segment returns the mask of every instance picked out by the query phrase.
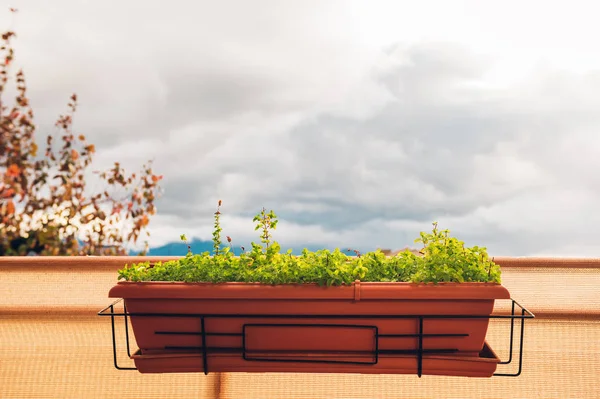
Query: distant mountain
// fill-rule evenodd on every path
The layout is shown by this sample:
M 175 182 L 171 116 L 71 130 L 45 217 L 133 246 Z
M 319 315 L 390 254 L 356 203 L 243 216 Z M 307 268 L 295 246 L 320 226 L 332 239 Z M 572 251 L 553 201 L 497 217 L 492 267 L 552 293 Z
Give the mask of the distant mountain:
M 188 249 L 185 243 L 181 242 L 174 242 L 158 247 L 154 247 L 149 249 L 148 255 L 153 256 L 183 256 L 187 254 Z M 202 253 L 207 251 L 212 252 L 213 243 L 209 241 L 202 241 L 198 240 L 190 243 L 191 249 L 193 253 Z
M 181 242 L 173 242 L 162 246 L 149 248 L 148 256 L 186 256 L 188 249 L 185 243 Z M 191 250 L 194 254 L 199 254 L 204 252 L 208 252 L 212 253 L 213 249 L 213 245 L 212 241 L 193 240 L 195 241 L 190 242 Z M 309 245 L 305 246 L 301 246 L 291 247 L 293 255 L 300 255 L 304 248 L 314 251 L 325 248 L 332 250 L 336 247 L 321 246 L 319 245 Z M 234 254 L 239 255 L 241 251 L 240 247 L 234 248 Z M 282 244 L 282 252 L 287 251 L 290 247 Z M 247 245 L 245 248 L 247 252 L 251 249 L 251 245 Z M 133 250 L 129 255 L 135 255 L 138 253 Z M 344 250 L 348 248 L 340 248 Z

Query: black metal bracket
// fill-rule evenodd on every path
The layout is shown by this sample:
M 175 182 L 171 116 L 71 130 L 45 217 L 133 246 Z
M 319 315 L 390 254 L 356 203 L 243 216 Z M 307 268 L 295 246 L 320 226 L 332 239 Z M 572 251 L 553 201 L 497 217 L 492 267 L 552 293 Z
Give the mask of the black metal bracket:
M 259 324 L 244 324 L 242 327 L 242 350 L 243 360 L 249 361 L 291 362 L 318 363 L 341 364 L 368 365 L 373 365 L 378 363 L 379 353 L 378 344 L 379 338 L 378 327 L 371 325 L 349 324 L 289 324 L 285 323 L 279 324 L 268 324 L 263 323 Z M 354 361 L 332 360 L 287 359 L 280 357 L 265 358 L 264 356 L 259 358 L 248 356 L 249 351 L 246 344 L 247 329 L 253 327 L 264 327 L 283 328 L 287 327 L 300 328 L 306 327 L 319 328 L 339 328 L 372 330 L 375 349 L 373 353 L 373 360 L 367 361 Z M 343 353 L 340 350 L 335 353 Z
M 518 367 L 516 373 L 494 373 L 495 376 L 518 377 L 522 371 L 524 339 L 524 329 L 525 319 L 533 319 L 535 315 L 511 298 L 511 311 L 510 315 L 494 314 L 488 316 L 470 315 L 298 315 L 266 314 L 192 314 L 154 313 L 129 313 L 123 301 L 123 313 L 115 313 L 115 306 L 123 299 L 119 299 L 98 312 L 98 316 L 107 316 L 111 318 L 112 343 L 114 366 L 119 370 L 137 370 L 137 367 L 122 367 L 118 365 L 115 324 L 115 317 L 124 317 L 126 347 L 127 355 L 131 358 L 128 322 L 128 318 L 132 316 L 141 317 L 187 317 L 200 319 L 200 332 L 162 331 L 156 331 L 155 334 L 174 335 L 201 335 L 202 347 L 171 346 L 164 349 L 196 351 L 202 353 L 202 358 L 204 374 L 208 374 L 208 352 L 215 353 L 241 353 L 244 360 L 252 361 L 333 363 L 373 365 L 378 363 L 380 355 L 393 354 L 408 354 L 417 356 L 417 375 L 421 378 L 423 354 L 444 354 L 456 352 L 455 348 L 429 350 L 423 348 L 423 338 L 432 337 L 460 337 L 468 334 L 433 334 L 424 332 L 424 320 L 429 319 L 510 319 L 509 359 L 498 363 L 502 365 L 511 364 L 513 360 L 515 320 L 520 320 L 520 326 L 518 360 Z M 372 329 L 374 340 L 374 351 L 368 353 L 373 356 L 373 360 L 368 362 L 333 360 L 295 360 L 278 357 L 252 357 L 246 345 L 246 339 L 247 329 L 253 327 L 338 327 Z M 240 333 L 207 332 L 205 325 L 208 318 L 220 318 L 315 319 L 414 319 L 418 321 L 418 330 L 416 334 L 379 334 L 377 326 L 358 324 L 300 324 L 244 324 Z M 414 350 L 379 350 L 379 339 L 387 337 L 405 337 L 418 338 L 418 348 Z M 207 347 L 206 342 L 207 336 L 238 336 L 242 338 L 242 347 Z M 521 314 L 517 314 L 517 306 Z
M 98 312 L 98 316 L 110 316 L 111 320 L 112 341 L 113 351 L 113 359 L 115 368 L 119 370 L 137 370 L 137 367 L 122 367 L 118 365 L 117 354 L 116 342 L 115 323 L 115 317 L 121 316 L 124 317 L 125 330 L 127 355 L 131 357 L 128 323 L 128 313 L 124 302 L 123 305 L 123 313 L 115 313 L 114 308 L 116 304 L 122 301 L 122 299 L 119 299 L 109 305 Z M 104 313 L 109 310 L 110 308 L 110 313 Z

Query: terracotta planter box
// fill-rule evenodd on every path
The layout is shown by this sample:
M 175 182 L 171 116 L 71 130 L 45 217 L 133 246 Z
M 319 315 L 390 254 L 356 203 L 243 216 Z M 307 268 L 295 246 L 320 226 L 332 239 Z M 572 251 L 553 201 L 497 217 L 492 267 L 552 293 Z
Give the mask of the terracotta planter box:
M 157 282 L 141 283 L 121 282 L 110 290 L 109 297 L 124 299 L 139 350 L 133 357 L 139 372 L 237 371 L 258 372 L 288 371 L 299 372 L 416 373 L 419 346 L 422 350 L 422 374 L 492 376 L 499 360 L 485 343 L 485 338 L 495 299 L 510 299 L 508 291 L 502 285 L 485 283 L 449 283 L 421 285 L 406 283 L 355 283 L 349 286 L 321 287 L 309 284 L 272 286 L 259 284 L 237 283 L 208 284 L 204 283 Z M 443 318 L 446 316 L 477 316 L 472 318 Z

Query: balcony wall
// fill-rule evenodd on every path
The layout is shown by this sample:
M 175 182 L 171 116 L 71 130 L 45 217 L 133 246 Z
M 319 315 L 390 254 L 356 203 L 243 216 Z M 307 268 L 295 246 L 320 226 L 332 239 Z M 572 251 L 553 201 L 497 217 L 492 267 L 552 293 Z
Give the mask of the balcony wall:
M 490 379 L 401 375 L 306 374 L 254 374 L 236 373 L 144 375 L 134 371 L 118 371 L 113 366 L 109 319 L 98 317 L 96 312 L 111 302 L 106 293 L 116 282 L 117 270 L 125 263 L 164 258 L 104 257 L 68 258 L 64 257 L 0 257 L 0 398 L 228 398 L 232 399 L 323 398 L 600 398 L 600 259 L 495 258 L 502 268 L 503 282 L 515 299 L 535 313 L 537 318 L 526 322 L 524 368 L 521 377 L 494 377 Z M 509 330 L 506 321 L 492 321 L 487 339 L 500 356 L 505 358 Z M 121 365 L 132 365 L 126 356 L 120 356 Z M 515 369 L 505 365 L 502 371 L 510 372 Z

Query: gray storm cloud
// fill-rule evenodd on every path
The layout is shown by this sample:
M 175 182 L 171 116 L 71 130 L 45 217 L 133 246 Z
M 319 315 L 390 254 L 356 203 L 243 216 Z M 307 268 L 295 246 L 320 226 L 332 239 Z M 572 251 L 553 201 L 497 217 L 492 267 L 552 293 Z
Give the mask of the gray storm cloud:
M 282 220 L 281 239 L 296 243 L 311 242 L 349 246 L 402 248 L 435 219 L 470 243 L 487 245 L 492 253 L 503 255 L 590 255 L 598 252 L 596 203 L 600 203 L 600 158 L 599 73 L 567 71 L 541 65 L 524 80 L 496 86 L 489 81 L 497 60 L 471 50 L 468 45 L 453 42 L 405 41 L 397 36 L 375 49 L 363 44 L 337 2 L 267 3 L 258 8 L 242 2 L 217 4 L 200 2 L 185 9 L 149 2 L 147 8 L 125 3 L 116 8 L 107 4 L 59 2 L 44 14 L 31 4 L 22 8 L 16 30 L 23 30 L 17 42 L 17 62 L 25 68 L 41 133 L 50 128 L 72 90 L 78 93 L 82 103 L 75 126 L 97 145 L 96 169 L 118 160 L 131 170 L 152 157 L 157 171 L 165 176 L 163 196 L 158 202 L 159 215 L 151 225 L 155 245 L 178 239 L 178 223 L 192 236 L 209 236 L 212 212 L 218 198 L 226 202 L 232 230 L 239 236 L 247 226 L 238 220 L 249 219 L 262 206 L 276 210 Z

